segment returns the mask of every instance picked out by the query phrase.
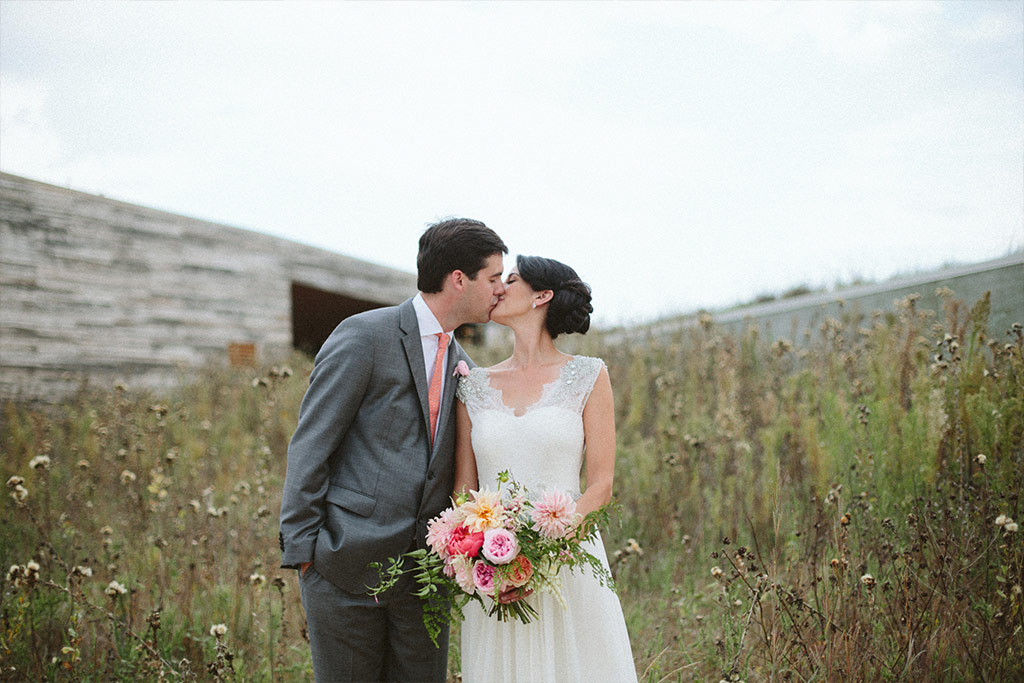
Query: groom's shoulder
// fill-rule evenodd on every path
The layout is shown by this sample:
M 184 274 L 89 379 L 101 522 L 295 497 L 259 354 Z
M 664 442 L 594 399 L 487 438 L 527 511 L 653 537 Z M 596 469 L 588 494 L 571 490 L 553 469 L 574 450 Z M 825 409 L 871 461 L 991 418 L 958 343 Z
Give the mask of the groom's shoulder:
M 349 317 L 344 322 L 351 321 L 355 324 L 374 327 L 384 325 L 397 324 L 401 317 L 401 309 L 402 303 L 398 305 L 388 306 L 373 309 L 361 312 Z
M 398 330 L 401 317 L 401 305 L 384 307 L 358 313 L 346 318 L 339 323 L 329 336 L 324 345 L 330 347 L 347 343 L 354 343 L 358 340 L 368 343 L 392 335 Z
M 338 329 L 357 331 L 368 331 L 389 330 L 397 328 L 402 318 L 403 307 L 409 306 L 411 310 L 411 299 L 397 305 L 386 306 L 361 312 L 348 317 L 338 325 Z

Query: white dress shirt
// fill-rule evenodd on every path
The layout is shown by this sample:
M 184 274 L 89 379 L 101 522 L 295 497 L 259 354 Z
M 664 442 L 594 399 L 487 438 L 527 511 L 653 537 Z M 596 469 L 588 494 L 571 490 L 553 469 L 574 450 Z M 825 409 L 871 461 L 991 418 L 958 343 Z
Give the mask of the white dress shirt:
M 422 293 L 418 293 L 413 299 L 413 304 L 417 317 L 420 334 L 426 374 L 427 387 L 429 387 L 432 379 L 432 373 L 439 342 L 437 334 L 446 333 L 452 338 L 453 331 L 445 331 L 422 297 Z M 441 376 L 441 394 L 443 397 L 447 371 L 447 353 L 442 357 Z M 441 413 L 439 412 L 437 425 L 441 425 Z M 449 349 L 454 340 L 450 339 Z

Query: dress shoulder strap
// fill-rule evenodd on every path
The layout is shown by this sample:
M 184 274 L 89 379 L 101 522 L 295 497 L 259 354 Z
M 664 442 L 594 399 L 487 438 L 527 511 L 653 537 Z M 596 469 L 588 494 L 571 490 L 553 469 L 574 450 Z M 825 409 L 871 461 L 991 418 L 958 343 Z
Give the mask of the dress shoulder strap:
M 579 414 L 582 414 L 590 394 L 605 363 L 599 358 L 583 356 L 574 356 L 563 368 L 550 400 L 550 404 L 563 406 L 570 408 Z
M 481 367 L 472 368 L 468 375 L 459 378 L 456 390 L 457 398 L 465 404 L 471 417 L 478 411 L 482 409 L 500 407 L 500 401 L 497 400 L 495 392 L 490 386 L 488 373 L 486 369 Z

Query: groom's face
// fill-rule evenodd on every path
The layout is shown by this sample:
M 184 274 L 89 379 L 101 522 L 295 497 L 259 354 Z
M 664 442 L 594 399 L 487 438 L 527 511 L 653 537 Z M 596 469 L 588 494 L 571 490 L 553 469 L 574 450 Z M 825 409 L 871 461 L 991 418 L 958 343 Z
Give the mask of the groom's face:
M 491 311 L 497 303 L 499 298 L 504 292 L 504 285 L 502 281 L 503 263 L 502 255 L 498 253 L 489 257 L 484 267 L 476 273 L 475 279 L 468 280 L 463 294 L 465 318 L 467 323 L 482 323 L 489 321 Z

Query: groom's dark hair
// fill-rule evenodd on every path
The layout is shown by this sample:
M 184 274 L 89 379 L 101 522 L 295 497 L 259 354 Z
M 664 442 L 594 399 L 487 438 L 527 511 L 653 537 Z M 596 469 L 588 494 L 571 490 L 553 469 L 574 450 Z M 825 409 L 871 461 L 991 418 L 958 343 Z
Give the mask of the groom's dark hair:
M 417 262 L 418 276 L 417 287 L 423 293 L 441 292 L 445 277 L 456 270 L 464 272 L 471 280 L 475 280 L 478 273 L 486 264 L 487 259 L 496 254 L 508 254 L 508 249 L 499 236 L 481 221 L 464 218 L 449 218 L 429 226 L 420 238 Z

